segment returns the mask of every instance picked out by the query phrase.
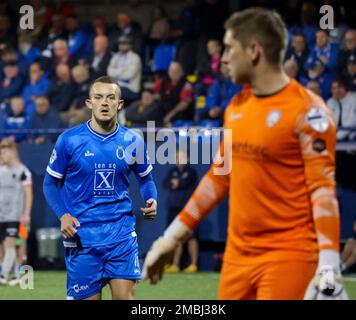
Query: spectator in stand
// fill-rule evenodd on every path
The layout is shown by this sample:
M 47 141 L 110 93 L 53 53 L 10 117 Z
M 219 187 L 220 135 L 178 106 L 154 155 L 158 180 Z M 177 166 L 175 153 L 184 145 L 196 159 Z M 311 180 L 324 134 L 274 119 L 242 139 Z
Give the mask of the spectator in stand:
M 92 49 L 92 43 L 90 38 L 84 28 L 79 25 L 79 21 L 75 15 L 72 15 L 65 18 L 65 28 L 68 34 L 68 46 L 69 54 L 78 60 L 85 58 L 89 55 Z
M 142 66 L 140 56 L 132 50 L 132 39 L 126 36 L 121 36 L 118 40 L 118 45 L 119 51 L 112 56 L 107 70 L 107 74 L 111 77 L 117 81 L 121 88 L 122 98 L 128 103 L 136 100 L 140 98 L 140 93 L 142 70 Z
M 40 37 L 39 42 L 32 47 L 27 53 L 26 59 L 31 63 L 39 59 L 42 60 L 51 59 L 53 56 L 53 44 L 56 40 L 61 39 L 65 39 L 66 37 L 64 26 L 64 17 L 59 14 L 54 14 L 51 18 L 50 22 L 50 26 L 48 28 L 44 29 L 43 33 Z
M 64 117 L 66 113 L 69 109 L 70 105 L 75 96 L 76 87 L 71 77 L 71 71 L 69 66 L 64 63 L 59 63 L 56 68 L 56 77 L 51 80 L 50 82 L 47 96 L 48 96 L 51 107 L 52 108 L 57 111 L 60 115 Z
M 347 72 L 347 70 L 348 62 L 351 56 L 355 56 L 356 58 L 356 29 L 350 29 L 346 31 L 344 39 L 345 47 L 344 49 L 340 51 L 338 62 L 338 72 L 340 76 L 346 76 Z
M 206 46 L 207 50 L 207 55 L 200 58 L 197 66 L 197 70 L 198 82 L 195 87 L 196 95 L 206 95 L 209 88 L 217 77 L 218 76 L 221 62 L 221 58 L 222 46 L 220 41 L 216 39 L 209 39 Z
M 356 55 L 351 55 L 348 60 L 347 68 L 346 81 L 348 85 L 349 90 L 353 92 L 356 92 Z
M 43 58 L 40 60 L 41 64 L 42 65 L 44 70 L 48 70 L 51 78 L 55 76 L 55 73 L 56 67 L 59 63 L 63 63 L 67 64 L 72 67 L 76 64 L 76 61 L 72 55 L 70 54 L 67 41 L 63 39 L 58 39 L 54 41 L 53 46 L 53 57 L 49 58 Z
M 319 29 L 316 34 L 316 45 L 312 50 L 305 64 L 305 69 L 308 70 L 308 76 L 309 80 L 316 80 L 320 82 L 322 90 L 322 96 L 325 100 L 330 97 L 330 93 L 331 83 L 337 72 L 337 63 L 338 59 L 339 49 L 338 45 L 330 43 L 329 34 L 328 30 Z
M 141 94 L 141 99 L 132 103 L 127 108 L 123 109 L 126 125 L 130 127 L 146 127 L 148 121 L 152 120 L 157 122 L 155 122 L 156 127 L 161 127 L 162 124 L 160 120 L 162 120 L 161 115 L 160 107 L 159 103 L 155 99 L 154 93 L 149 89 L 144 89 Z
M 94 39 L 94 48 L 93 52 L 86 60 L 86 64 L 88 65 L 91 79 L 94 80 L 101 76 L 106 75 L 107 69 L 111 58 L 111 54 L 109 50 L 109 41 L 107 35 L 97 35 Z
M 36 109 L 30 120 L 30 129 L 50 129 L 57 128 L 59 129 L 64 127 L 64 126 L 58 114 L 55 110 L 51 108 L 47 96 L 40 96 L 35 99 Z M 42 144 L 46 142 L 50 142 L 54 143 L 59 135 L 57 134 L 45 134 L 37 133 L 33 135 L 35 144 Z
M 133 21 L 129 14 L 123 11 L 117 11 L 116 22 L 112 28 L 109 34 L 109 38 L 110 48 L 111 51 L 117 51 L 117 39 L 122 36 L 128 37 L 132 39 L 132 43 L 133 51 L 137 53 L 139 56 L 143 57 L 143 53 L 144 49 L 143 40 L 142 28 L 137 22 Z
M 25 110 L 28 115 L 31 116 L 35 109 L 35 105 L 34 100 L 35 102 L 36 97 L 41 96 L 46 94 L 48 90 L 49 82 L 47 76 L 41 68 L 41 65 L 36 62 L 30 65 L 29 73 L 30 83 L 26 85 L 22 93 L 22 97 L 24 98 L 25 102 Z
M 91 84 L 88 68 L 82 65 L 76 65 L 72 70 L 72 75 L 74 82 L 76 85 L 76 89 L 74 95 L 74 99 L 72 102 L 72 106 L 76 109 L 80 109 L 84 107 L 85 107 L 85 101 L 88 97 L 89 93 L 90 82 Z
M 317 22 L 319 21 L 318 14 L 318 9 L 316 4 L 309 0 L 310 1 L 304 1 L 301 8 L 300 23 L 289 28 L 289 32 L 291 35 L 296 34 L 303 34 L 306 40 L 307 45 L 309 49 L 314 47 L 315 41 L 315 33 L 317 32 L 318 28 Z
M 105 35 L 106 36 L 108 31 L 108 27 L 106 21 L 102 18 L 103 17 L 97 16 L 92 19 L 91 28 L 91 33 L 93 33 L 95 38 L 95 36 L 101 36 Z
M 3 49 L 1 53 L 0 70 L 0 75 L 3 71 L 5 63 L 16 63 L 19 67 L 19 71 L 24 77 L 27 76 L 28 68 L 27 62 L 23 56 L 17 52 L 14 48 L 10 46 L 6 46 L 4 50 Z
M 17 43 L 16 26 L 14 29 L 11 25 L 10 18 L 4 15 L 0 15 L 0 50 L 5 48 L 5 46 L 10 44 L 12 47 L 17 48 Z
M 310 80 L 307 84 L 306 87 L 313 92 L 318 95 L 321 96 L 321 89 L 320 84 L 319 82 L 314 80 Z
M 160 5 L 153 7 L 152 16 L 152 20 L 148 35 L 150 44 L 155 45 L 156 45 L 167 39 L 169 37 L 170 29 L 169 23 L 166 12 L 164 7 Z
M 303 34 L 294 34 L 293 36 L 292 34 L 291 46 L 287 51 L 285 58 L 285 60 L 295 60 L 298 66 L 298 73 L 296 79 L 298 79 L 302 76 L 307 76 L 307 74 L 304 68 L 305 63 L 308 57 L 308 47 L 307 49 L 305 38 Z
M 19 71 L 19 67 L 16 62 L 7 62 L 4 67 L 4 76 L 0 78 L 1 83 L 0 84 L 0 103 L 8 103 L 11 97 L 21 94 L 24 83 L 24 79 L 22 75 L 21 75 Z
M 175 120 L 194 120 L 194 104 L 193 106 L 194 94 L 193 87 L 186 79 L 182 65 L 177 61 L 172 61 L 169 67 L 168 73 L 168 77 L 164 77 L 164 79 L 158 79 L 154 85 L 154 92 L 156 93 L 160 103 L 160 109 L 164 117 L 163 120 L 165 126 L 171 126 Z
M 291 59 L 284 61 L 284 69 L 287 75 L 292 79 L 297 79 L 298 73 L 298 65 L 296 61 L 292 59 Z
M 356 128 L 356 93 L 348 91 L 347 85 L 343 79 L 335 79 L 332 83 L 332 97 L 327 101 L 327 105 L 332 112 L 334 116 L 335 122 L 337 126 L 337 132 L 336 136 L 338 141 L 355 140 L 356 135 L 356 131 L 352 131 L 342 128 Z
M 71 126 L 81 123 L 88 120 L 90 113 L 89 109 L 85 105 L 85 101 L 89 95 L 89 90 L 91 82 L 88 68 L 83 65 L 76 65 L 72 70 L 72 77 L 76 86 L 76 88 L 69 112 L 65 116 L 65 121 L 70 123 Z
M 6 117 L 2 126 L 4 130 L 21 129 L 29 129 L 29 121 L 28 117 L 25 112 L 25 104 L 23 99 L 19 96 L 15 96 L 11 98 L 10 109 Z M 15 139 L 16 142 L 20 142 L 26 139 L 26 133 L 10 133 L 5 135 L 0 136 L 0 138 L 3 138 L 11 136 Z
M 182 9 L 178 18 L 172 25 L 170 35 L 177 43 L 177 59 L 182 65 L 186 73 L 189 74 L 193 73 L 196 68 L 197 47 L 198 29 L 198 21 L 199 13 L 198 8 L 194 0 L 185 0 L 185 5 Z
M 47 12 L 46 17 L 46 26 L 50 25 L 51 20 L 54 15 L 59 14 L 64 17 L 66 17 L 71 16 L 75 14 L 75 10 L 74 5 L 67 2 L 68 1 L 64 2 L 63 0 L 57 0 L 53 1 L 50 1 L 49 3 Z
M 223 120 L 223 116 L 226 108 L 233 96 L 242 90 L 242 86 L 238 84 L 234 84 L 230 78 L 228 70 L 226 65 L 222 64 L 220 68 L 220 74 L 214 82 L 209 91 L 209 93 L 206 99 L 206 106 L 204 109 L 204 111 L 199 114 L 199 120 L 207 119 L 210 120 L 219 120 L 221 126 Z

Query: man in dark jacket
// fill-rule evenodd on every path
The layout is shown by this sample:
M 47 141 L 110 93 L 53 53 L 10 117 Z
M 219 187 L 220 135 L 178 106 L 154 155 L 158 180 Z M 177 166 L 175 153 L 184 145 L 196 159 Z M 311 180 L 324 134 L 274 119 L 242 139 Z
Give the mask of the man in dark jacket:
M 189 161 L 187 153 L 183 150 L 178 150 L 176 156 L 176 164 L 167 174 L 164 180 L 163 185 L 169 192 L 166 205 L 167 209 L 167 226 L 171 224 L 171 223 L 182 209 L 190 197 L 198 181 L 198 175 L 196 170 L 189 165 Z M 190 265 L 183 270 L 186 272 L 196 272 L 198 269 L 198 262 L 199 246 L 197 238 L 197 232 L 196 230 L 188 241 L 188 250 L 190 258 Z M 176 272 L 180 271 L 180 262 L 183 250 L 181 244 L 176 250 L 174 254 L 173 260 L 171 265 L 167 267 L 166 272 Z

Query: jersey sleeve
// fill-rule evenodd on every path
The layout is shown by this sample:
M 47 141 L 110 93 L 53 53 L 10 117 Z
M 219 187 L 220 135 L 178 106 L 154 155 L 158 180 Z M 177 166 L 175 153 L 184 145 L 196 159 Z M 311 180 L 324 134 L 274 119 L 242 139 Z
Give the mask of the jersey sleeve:
M 63 135 L 60 135 L 56 143 L 51 155 L 48 165 L 46 169 L 47 173 L 51 175 L 53 177 L 59 179 L 63 179 L 66 173 L 68 167 L 69 161 L 69 157 L 67 149 Z
M 147 147 L 143 139 L 140 135 L 137 134 L 133 137 L 131 146 L 128 148 L 131 149 L 130 155 L 131 154 L 132 155 L 131 166 L 131 170 L 138 176 L 142 178 L 146 177 L 152 170 L 153 168 L 149 160 L 149 158 L 147 152 Z
M 32 175 L 29 169 L 25 167 L 24 166 L 23 174 L 22 172 L 21 179 L 23 186 L 31 186 L 32 184 Z
M 320 250 L 339 250 L 339 212 L 335 186 L 335 160 L 336 130 L 332 115 L 331 114 L 321 99 L 314 97 L 312 102 L 312 106 L 298 116 L 296 127 L 296 132 L 299 139 L 300 148 L 304 163 L 305 170 L 306 186 L 310 195 L 314 224 Z

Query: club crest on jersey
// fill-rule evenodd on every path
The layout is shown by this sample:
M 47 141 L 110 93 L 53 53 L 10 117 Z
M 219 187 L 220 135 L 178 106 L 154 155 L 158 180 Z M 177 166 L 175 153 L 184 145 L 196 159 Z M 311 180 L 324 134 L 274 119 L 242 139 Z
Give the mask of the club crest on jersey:
M 273 127 L 280 119 L 281 117 L 281 112 L 278 110 L 274 110 L 270 111 L 267 117 L 266 121 L 269 128 Z
M 50 159 L 50 164 L 53 164 L 54 162 L 57 158 L 57 153 L 55 149 L 53 149 Z
M 322 108 L 318 107 L 312 107 L 308 112 L 306 116 L 307 121 L 314 130 L 321 133 L 326 131 L 328 129 L 330 121 L 326 113 Z
M 116 155 L 119 160 L 123 160 L 125 157 L 125 152 L 123 147 L 122 146 L 118 146 L 116 150 Z

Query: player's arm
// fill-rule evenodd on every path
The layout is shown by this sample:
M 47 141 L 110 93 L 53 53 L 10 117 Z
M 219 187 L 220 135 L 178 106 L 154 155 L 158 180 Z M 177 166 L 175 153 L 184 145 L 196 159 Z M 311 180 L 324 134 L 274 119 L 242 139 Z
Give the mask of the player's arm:
M 31 212 L 33 201 L 33 192 L 31 175 L 30 171 L 26 170 L 25 170 L 22 176 L 22 181 L 24 189 L 24 209 L 23 216 L 21 222 L 21 223 L 25 225 L 29 225 L 31 220 Z
M 157 190 L 151 172 L 153 168 L 151 164 L 147 155 L 147 150 L 146 146 L 142 137 L 138 135 L 134 135 L 132 143 L 130 147 L 126 150 L 128 155 L 132 154 L 132 161 L 131 168 L 134 173 L 139 184 L 140 193 L 146 204 L 146 208 L 141 208 L 141 210 L 145 219 L 152 220 L 154 219 L 157 213 Z
M 340 274 L 340 256 L 339 251 L 340 231 L 339 212 L 335 186 L 335 159 L 336 129 L 331 115 L 321 99 L 315 101 L 315 107 L 311 108 L 305 113 L 300 115 L 297 121 L 296 129 L 305 166 L 306 185 L 310 196 L 310 200 L 312 207 L 312 212 L 319 250 L 319 261 L 317 271 L 317 287 L 313 284 L 309 287 L 305 298 L 311 298 L 311 294 L 310 288 L 314 288 L 320 289 L 322 294 L 331 292 L 330 274 Z
M 43 192 L 45 196 L 47 202 L 58 218 L 61 223 L 61 232 L 64 238 L 70 238 L 74 236 L 77 231 L 73 226 L 79 227 L 80 225 L 79 221 L 76 218 L 72 217 L 66 208 L 59 191 L 59 186 L 61 179 L 53 177 L 47 172 L 44 179 L 43 188 Z
M 145 177 L 141 177 L 138 175 L 136 176 L 138 181 L 141 195 L 144 200 L 146 204 L 146 208 L 141 208 L 141 210 L 143 214 L 145 219 L 149 220 L 153 220 L 156 216 L 157 212 L 157 190 L 151 173 L 148 173 Z
M 217 162 L 217 156 L 213 165 L 203 178 L 184 208 L 164 232 L 163 236 L 156 240 L 152 246 L 146 257 L 143 269 L 143 278 L 148 279 L 151 284 L 156 284 L 163 276 L 164 266 L 171 257 L 176 247 L 181 243 L 185 242 L 191 235 L 193 231 L 205 218 L 213 209 L 220 202 L 227 196 L 229 189 L 229 173 L 223 174 L 217 174 L 222 165 Z M 221 147 L 218 154 L 223 155 L 223 147 Z
M 65 176 L 69 163 L 69 154 L 67 148 L 67 144 L 64 140 L 63 135 L 60 135 L 57 140 L 56 144 L 47 167 L 43 185 L 43 192 L 47 201 L 47 202 L 54 212 L 61 223 L 61 231 L 64 238 L 69 238 L 74 236 L 77 231 L 74 226 L 80 227 L 79 221 L 69 213 L 60 194 L 59 185 L 61 181 Z

